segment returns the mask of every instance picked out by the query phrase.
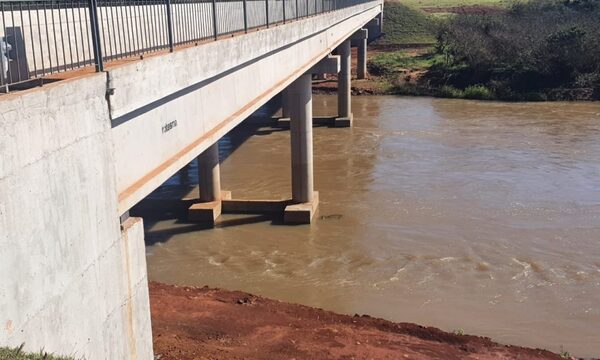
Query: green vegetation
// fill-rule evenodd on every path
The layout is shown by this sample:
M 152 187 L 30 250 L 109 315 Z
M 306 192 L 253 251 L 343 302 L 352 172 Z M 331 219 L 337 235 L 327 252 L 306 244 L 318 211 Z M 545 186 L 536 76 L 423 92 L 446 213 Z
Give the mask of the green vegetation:
M 533 0 L 526 3 L 515 3 L 508 12 L 492 15 L 456 15 L 443 24 L 438 31 L 437 53 L 444 57 L 446 61 L 433 64 L 426 78 L 427 86 L 434 87 L 449 85 L 465 90 L 465 95 L 484 95 L 483 85 L 498 98 L 510 100 L 581 99 L 599 98 L 600 94 L 600 28 L 597 23 L 600 18 L 600 0 Z
M 514 2 L 504 11 L 481 14 L 455 14 L 443 19 L 430 16 L 418 10 L 413 6 L 431 6 L 431 0 L 410 0 L 402 3 L 387 3 L 384 25 L 385 37 L 377 43 L 387 45 L 395 45 L 394 50 L 381 53 L 371 59 L 368 66 L 371 74 L 380 77 L 389 91 L 398 94 L 424 95 L 485 100 L 496 99 L 525 101 L 566 100 L 585 100 L 600 99 L 600 11 L 600 0 L 535 0 Z M 460 4 L 495 5 L 507 3 L 499 0 L 443 0 L 435 3 L 438 6 L 456 6 Z M 436 41 L 427 52 L 427 45 L 435 34 Z M 411 45 L 420 44 L 420 50 L 405 50 Z
M 22 351 L 23 345 L 19 346 L 21 347 L 14 348 L 0 347 L 0 360 L 73 360 L 72 358 L 66 357 L 55 356 L 42 351 L 38 353 L 27 353 Z
M 417 9 L 403 4 L 391 2 L 385 4 L 385 12 L 383 24 L 383 30 L 384 36 L 376 42 L 377 44 L 384 45 L 403 45 L 426 44 L 432 45 L 436 43 L 435 32 L 435 24 L 432 17 Z
M 411 69 L 412 71 L 425 70 L 431 67 L 436 62 L 443 58 L 441 55 L 436 55 L 428 52 L 424 54 L 414 56 L 404 51 L 394 51 L 392 52 L 384 52 L 373 57 L 368 64 L 370 74 L 378 76 L 389 76 L 397 73 L 405 69 Z
M 504 6 L 508 5 L 510 1 L 506 0 L 401 0 L 402 3 L 409 6 L 417 8 L 426 7 L 445 7 L 468 6 L 480 5 L 489 6 Z

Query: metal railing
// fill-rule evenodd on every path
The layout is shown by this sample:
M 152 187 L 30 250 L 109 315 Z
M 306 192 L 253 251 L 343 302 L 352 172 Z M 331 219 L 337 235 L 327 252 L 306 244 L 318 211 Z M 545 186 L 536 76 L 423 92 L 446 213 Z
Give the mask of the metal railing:
M 0 0 L 0 91 L 8 92 L 9 87 L 42 79 L 56 73 L 94 66 L 96 71 L 102 71 L 106 62 L 139 56 L 158 51 L 171 51 L 179 45 L 196 44 L 202 41 L 217 39 L 221 36 L 242 33 L 356 5 L 371 0 Z

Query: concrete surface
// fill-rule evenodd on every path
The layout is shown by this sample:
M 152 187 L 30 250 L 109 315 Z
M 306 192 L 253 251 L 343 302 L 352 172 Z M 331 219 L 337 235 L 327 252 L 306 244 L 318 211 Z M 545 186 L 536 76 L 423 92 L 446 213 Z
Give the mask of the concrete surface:
M 233 37 L 122 65 L 109 69 L 109 83 L 115 92 L 109 98 L 116 157 L 117 185 L 119 196 L 119 213 L 125 212 L 239 123 L 327 55 L 344 40 L 377 15 L 382 9 L 382 1 L 374 1 L 334 12 L 316 16 L 241 36 Z M 164 133 L 163 128 L 172 123 L 177 124 Z
M 37 351 L 43 347 L 46 351 L 90 359 L 153 359 L 142 221 L 130 219 L 125 230 L 121 233 L 118 214 L 115 164 L 108 110 L 105 99 L 106 74 L 97 74 L 80 79 L 65 81 L 29 91 L 0 98 L 0 155 L 0 275 L 0 345 L 17 346 L 24 342 L 26 350 Z
M 111 67 L 104 73 L 87 75 L 0 97 L 0 274 L 4 275 L 0 285 L 0 345 L 17 346 L 24 342 L 26 350 L 36 351 L 40 349 L 85 359 L 153 359 L 142 221 L 133 217 L 125 220 L 120 228 L 119 217 L 267 101 L 285 88 L 381 11 L 382 1 L 374 1 L 353 7 L 256 32 Z M 292 219 L 314 215 L 314 201 L 309 209 L 289 208 Z
M 338 117 L 341 121 L 336 121 L 336 126 L 343 126 L 342 124 L 348 122 L 348 126 L 351 126 L 352 122 L 351 103 L 351 41 L 348 39 L 341 43 L 337 49 L 340 59 L 340 71 L 338 75 Z
M 284 223 L 289 224 L 310 224 L 314 218 L 318 210 L 319 201 L 319 197 L 318 192 L 314 192 L 313 196 L 311 201 L 309 202 L 298 204 L 294 204 L 286 206 L 284 210 Z

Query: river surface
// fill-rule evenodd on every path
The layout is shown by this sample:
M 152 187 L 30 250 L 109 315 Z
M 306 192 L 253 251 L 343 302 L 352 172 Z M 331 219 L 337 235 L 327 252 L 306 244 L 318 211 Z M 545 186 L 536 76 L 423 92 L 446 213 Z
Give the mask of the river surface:
M 204 229 L 177 219 L 147 220 L 147 260 L 150 279 L 167 283 L 225 288 L 350 314 L 368 314 L 394 321 L 411 322 L 491 337 L 496 341 L 560 351 L 561 347 L 573 355 L 600 357 L 600 104 L 588 103 L 535 103 L 519 104 L 421 98 L 385 97 L 353 97 L 354 128 L 350 129 L 319 127 L 314 129 L 315 187 L 320 193 L 320 208 L 317 221 L 311 226 L 283 226 L 278 221 L 258 216 L 224 215 L 222 227 Z M 282 198 L 291 196 L 289 131 L 253 127 L 236 130 L 220 142 L 222 188 L 233 192 L 234 198 Z M 162 197 L 194 184 L 193 169 L 187 174 L 177 174 L 156 193 Z M 335 96 L 314 96 L 314 114 L 332 114 L 336 111 Z

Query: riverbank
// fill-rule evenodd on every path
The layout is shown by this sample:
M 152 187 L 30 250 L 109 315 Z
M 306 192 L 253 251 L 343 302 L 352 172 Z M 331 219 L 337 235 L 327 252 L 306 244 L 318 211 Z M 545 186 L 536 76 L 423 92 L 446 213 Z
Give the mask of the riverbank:
M 369 46 L 368 79 L 353 81 L 353 95 L 405 95 L 484 100 L 523 101 L 592 101 L 600 99 L 600 74 L 596 64 L 600 55 L 596 40 L 600 34 L 594 25 L 594 13 L 600 12 L 600 5 L 589 3 L 562 3 L 557 1 L 542 5 L 535 3 L 513 4 L 496 0 L 473 0 L 466 4 L 449 0 L 442 2 L 386 2 L 386 12 L 383 35 Z M 334 78 L 315 86 L 316 93 L 330 93 L 336 89 Z M 532 32 L 538 34 L 527 41 L 523 40 Z M 529 24 L 529 18 L 536 19 L 536 25 Z
M 150 283 L 150 295 L 155 354 L 161 359 L 341 359 L 396 359 L 400 358 L 415 359 L 562 359 L 559 355 L 547 351 L 497 344 L 486 338 L 445 332 L 435 328 L 406 323 L 395 323 L 362 315 L 348 316 L 309 307 L 276 301 L 242 292 L 206 288 L 178 287 L 157 283 Z

